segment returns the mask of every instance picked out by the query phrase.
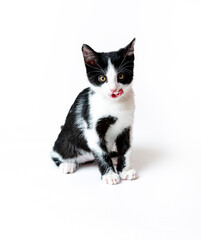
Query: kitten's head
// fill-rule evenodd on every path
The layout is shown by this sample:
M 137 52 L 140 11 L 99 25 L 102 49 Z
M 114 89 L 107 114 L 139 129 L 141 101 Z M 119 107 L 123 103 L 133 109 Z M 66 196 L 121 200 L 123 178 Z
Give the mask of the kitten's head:
M 111 99 L 117 100 L 124 96 L 128 92 L 131 87 L 131 83 L 133 79 L 134 55 L 134 46 L 135 38 L 131 43 L 124 48 L 121 48 L 120 50 L 112 52 L 104 53 L 95 52 L 91 47 L 85 44 L 82 46 L 82 50 L 86 68 L 87 75 L 90 83 L 92 84 L 94 89 L 107 97 Z

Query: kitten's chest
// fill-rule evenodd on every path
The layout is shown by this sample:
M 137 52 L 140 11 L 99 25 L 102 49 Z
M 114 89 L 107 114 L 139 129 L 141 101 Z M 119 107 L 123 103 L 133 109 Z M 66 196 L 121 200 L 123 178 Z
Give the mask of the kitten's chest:
M 126 101 L 109 101 L 106 99 L 102 98 L 99 96 L 93 96 L 93 98 L 91 98 L 90 105 L 90 111 L 91 119 L 93 127 L 95 127 L 97 123 L 100 119 L 109 117 L 113 117 L 116 119 L 115 123 L 110 126 L 109 130 L 113 135 L 115 132 L 115 135 L 121 132 L 123 129 L 131 126 L 133 121 L 134 102 L 133 97 L 132 97 Z

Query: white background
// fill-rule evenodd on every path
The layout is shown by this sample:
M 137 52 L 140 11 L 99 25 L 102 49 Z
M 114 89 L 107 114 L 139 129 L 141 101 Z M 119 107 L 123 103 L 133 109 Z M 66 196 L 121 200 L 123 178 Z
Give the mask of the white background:
M 201 2 L 196 0 L 140 1 L 123 0 L 77 1 L 52 0 L 18 1 L 1 0 L 0 5 L 0 134 L 0 190 L 1 194 L 0 215 L 1 223 L 0 238 L 5 240 L 10 239 L 114 239 L 118 240 L 127 239 L 145 240 L 150 239 L 190 239 L 201 240 L 201 196 L 200 192 L 201 172 L 201 116 L 200 112 L 201 94 L 201 72 L 200 68 L 201 44 Z M 77 95 L 83 88 L 88 86 L 81 50 L 82 43 L 90 44 L 96 51 L 107 51 L 116 50 L 127 45 L 136 36 L 135 53 L 136 57 L 134 86 L 136 107 L 134 129 L 133 165 L 138 172 L 139 178 L 135 181 L 122 183 L 116 186 L 104 185 L 100 179 L 100 173 L 95 165 L 84 166 L 72 175 L 62 175 L 51 161 L 49 155 L 60 128 L 64 121 L 68 110 Z

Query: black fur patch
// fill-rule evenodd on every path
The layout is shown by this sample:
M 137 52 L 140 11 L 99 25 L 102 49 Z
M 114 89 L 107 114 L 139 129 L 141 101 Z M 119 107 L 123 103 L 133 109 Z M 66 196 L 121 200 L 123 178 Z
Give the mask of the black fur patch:
M 105 135 L 110 126 L 116 122 L 117 120 L 117 118 L 112 116 L 107 116 L 109 117 L 100 118 L 97 123 L 96 128 L 96 130 L 100 139 L 100 146 L 106 153 L 107 151 L 106 143 L 105 139 Z
M 119 156 L 118 158 L 117 171 L 118 172 L 120 172 L 126 167 L 125 158 L 124 156 Z
M 90 65 L 85 63 L 87 74 L 88 78 L 90 83 L 96 86 L 100 86 L 101 85 L 105 83 L 98 80 L 99 75 L 106 75 L 107 68 L 108 66 L 108 56 L 106 54 L 98 53 L 97 54 L 97 60 L 95 65 Z
M 123 170 L 123 169 L 125 166 L 125 158 L 124 156 L 127 151 L 130 147 L 130 128 L 126 128 L 117 138 L 116 140 L 116 144 L 119 157 L 118 156 L 118 161 L 117 170 L 118 172 Z
M 52 158 L 52 159 L 55 163 L 58 167 L 61 163 L 61 161 L 60 160 L 56 158 Z
M 120 135 L 119 134 L 116 140 L 116 144 L 118 153 L 120 155 L 124 155 L 130 147 L 130 128 L 128 128 L 124 129 L 124 130 Z
M 53 150 L 59 153 L 64 159 L 77 157 L 79 154 L 79 150 L 83 150 L 87 152 L 91 152 L 87 144 L 87 142 L 83 134 L 82 130 L 81 130 L 76 122 L 77 118 L 76 119 L 78 110 L 77 109 L 81 107 L 82 108 L 81 115 L 89 125 L 89 94 L 92 94 L 90 89 L 88 88 L 87 88 L 80 93 L 76 99 L 69 112 L 66 118 L 65 124 L 62 128 L 60 133 L 54 145 Z M 56 165 L 59 165 L 58 161 L 60 161 L 57 159 L 52 159 L 55 161 Z
M 118 157 L 118 153 L 113 151 L 114 152 L 110 152 L 110 158 Z
M 90 128 L 90 119 L 89 104 L 89 98 L 88 96 L 86 97 L 85 98 L 83 102 L 82 109 L 82 113 L 81 111 L 82 116 L 87 123 L 87 127 Z M 89 93 L 92 95 L 95 93 L 92 91 Z M 89 92 L 89 89 L 88 90 Z

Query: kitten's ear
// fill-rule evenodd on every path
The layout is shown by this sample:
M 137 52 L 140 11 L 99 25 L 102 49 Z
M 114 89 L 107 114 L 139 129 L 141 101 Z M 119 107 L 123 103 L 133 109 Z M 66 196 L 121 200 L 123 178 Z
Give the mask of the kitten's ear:
M 128 56 L 133 56 L 134 55 L 134 51 L 135 37 L 125 48 L 125 54 Z
M 96 55 L 97 53 L 89 46 L 85 44 L 83 44 L 82 49 L 84 59 L 85 63 L 91 65 L 95 65 L 96 63 L 97 55 Z

